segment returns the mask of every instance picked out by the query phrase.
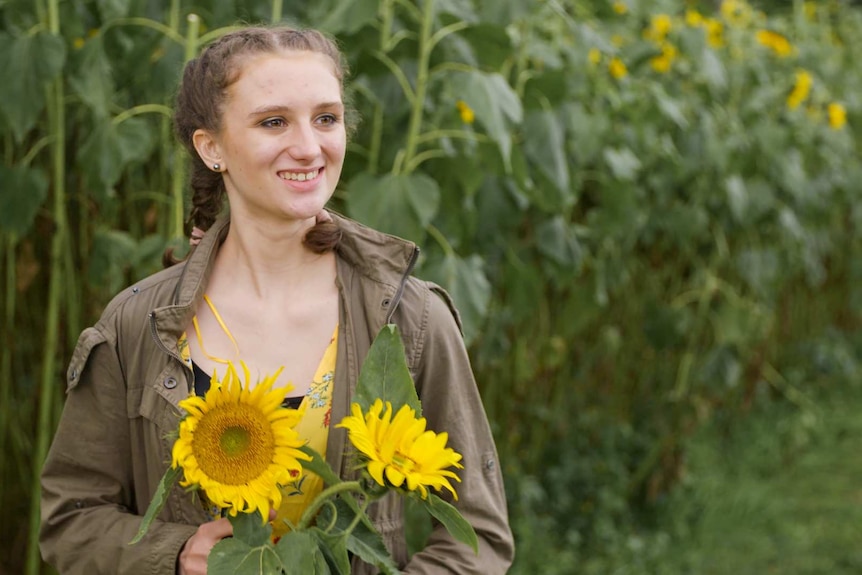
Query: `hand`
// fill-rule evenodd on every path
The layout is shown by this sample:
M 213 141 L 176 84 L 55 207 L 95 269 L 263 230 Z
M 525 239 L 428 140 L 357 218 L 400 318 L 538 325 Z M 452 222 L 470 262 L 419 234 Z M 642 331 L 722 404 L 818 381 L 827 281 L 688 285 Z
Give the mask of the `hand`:
M 186 542 L 181 550 L 178 560 L 178 575 L 206 575 L 208 556 L 213 546 L 224 538 L 232 536 L 233 530 L 232 526 L 227 518 L 221 518 L 216 520 L 200 525 L 195 533 Z
M 194 535 L 188 539 L 182 548 L 178 560 L 177 575 L 206 575 L 208 555 L 213 547 L 224 538 L 232 536 L 233 532 L 232 525 L 226 517 L 200 525 Z M 274 521 L 277 512 L 272 508 L 269 513 L 269 522 Z

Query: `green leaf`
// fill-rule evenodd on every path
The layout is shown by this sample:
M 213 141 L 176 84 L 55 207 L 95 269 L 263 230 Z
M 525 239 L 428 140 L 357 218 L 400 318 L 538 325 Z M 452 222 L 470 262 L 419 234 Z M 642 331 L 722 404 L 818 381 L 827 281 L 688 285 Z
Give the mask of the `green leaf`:
M 488 23 L 479 23 L 464 30 L 459 33 L 470 45 L 480 66 L 492 70 L 500 69 L 513 52 L 511 39 L 504 27 Z
M 464 519 L 456 508 L 439 497 L 433 494 L 429 493 L 427 499 L 420 499 L 425 509 L 445 527 L 452 537 L 458 541 L 470 546 L 473 551 L 478 554 L 478 539 L 472 526 Z
M 440 191 L 436 181 L 424 174 L 417 173 L 406 175 L 387 174 L 381 177 L 366 173 L 361 173 L 351 181 L 348 187 L 347 202 L 348 214 L 359 221 L 387 233 L 414 241 L 420 241 L 424 236 L 426 227 L 437 214 L 440 201 Z
M 346 543 L 347 537 L 340 535 L 332 535 L 322 531 L 318 528 L 314 527 L 308 531 L 317 541 L 318 547 L 324 558 L 331 572 L 335 575 L 349 575 L 351 571 L 349 557 Z
M 398 568 L 387 549 L 379 532 L 375 530 L 370 522 L 366 517 L 364 521 L 359 521 L 347 538 L 347 550 L 358 556 L 364 561 L 377 567 L 386 575 L 400 575 Z M 350 505 L 353 499 L 348 496 L 347 500 L 340 498 L 334 501 L 335 510 L 328 506 L 323 508 L 320 515 L 319 525 L 327 525 L 331 523 L 333 512 L 337 514 L 335 518 L 335 528 L 342 533 L 349 527 L 359 511 L 354 505 Z
M 112 188 L 120 178 L 127 164 L 146 159 L 151 152 L 154 141 L 152 129 L 144 118 L 132 117 L 119 124 L 106 120 L 99 123 L 79 151 L 76 161 L 85 171 L 88 185 L 105 190 Z
M 61 37 L 45 32 L 15 38 L 0 32 L 0 111 L 12 129 L 16 139 L 20 141 L 28 130 L 34 126 L 45 105 L 45 97 L 46 83 L 56 78 L 62 69 L 66 58 L 66 49 Z
M 461 316 L 465 341 L 468 345 L 478 336 L 480 326 L 487 312 L 491 294 L 491 287 L 484 271 L 484 262 L 480 256 L 474 254 L 464 259 L 454 253 L 445 255 L 442 259 L 431 263 L 424 269 L 423 276 L 441 285 L 451 296 Z
M 103 21 L 106 21 L 127 16 L 131 5 L 131 0 L 97 0 L 97 2 Z
M 625 181 L 633 181 L 643 165 L 635 154 L 628 148 L 623 148 L 619 149 L 609 148 L 605 149 L 603 155 L 614 176 L 619 179 Z
M 239 513 L 235 516 L 230 516 L 229 520 L 233 527 L 234 538 L 244 542 L 253 547 L 263 545 L 269 541 L 272 533 L 272 529 L 268 522 L 264 522 L 261 512 L 257 510 L 253 513 Z
M 310 471 L 321 477 L 326 484 L 331 486 L 343 482 L 340 478 L 332 469 L 319 452 L 306 445 L 298 449 L 313 458 L 311 461 L 301 461 L 303 469 Z
M 131 545 L 137 543 L 144 537 L 153 521 L 163 508 L 167 500 L 167 496 L 169 492 L 178 481 L 182 474 L 182 467 L 174 468 L 169 466 L 158 485 L 148 508 L 143 518 L 138 531 L 134 538 L 128 543 Z
M 364 414 L 378 398 L 384 402 L 391 402 L 394 414 L 405 404 L 414 409 L 417 417 L 421 417 L 421 406 L 406 362 L 404 346 L 396 325 L 388 324 L 382 328 L 372 343 L 361 368 L 353 402 L 358 403 Z
M 0 165 L 0 181 L 4 190 L 0 194 L 0 231 L 8 232 L 20 237 L 25 236 L 32 226 L 39 209 L 46 199 L 48 186 L 48 178 L 42 171 L 22 166 L 14 166 L 10 168 Z
M 564 196 L 571 196 L 570 185 L 570 177 L 566 152 L 565 130 L 563 123 L 555 112 L 550 110 L 533 110 L 526 115 L 523 126 L 525 154 L 538 169 L 543 172 Z M 568 198 L 573 202 L 575 197 Z
M 316 27 L 333 35 L 351 35 L 357 32 L 363 27 L 376 21 L 378 12 L 378 0 L 341 0 Z
M 291 531 L 282 536 L 275 546 L 275 550 L 285 567 L 286 575 L 310 575 L 320 573 L 329 573 L 315 538 L 308 533 Z M 321 563 L 326 571 L 318 570 Z
M 95 285 L 105 286 L 108 291 L 114 292 L 118 290 L 125 281 L 125 273 L 131 263 L 137 248 L 137 242 L 128 232 L 104 228 L 100 228 L 95 232 L 90 257 L 90 266 L 88 272 L 89 280 Z
M 207 562 L 207 575 L 277 575 L 283 573 L 284 565 L 273 544 L 269 542 L 263 545 L 253 547 L 236 538 L 225 538 L 218 542 L 211 550 Z
M 80 51 L 73 53 L 74 70 L 69 77 L 69 85 L 78 96 L 93 112 L 99 118 L 106 118 L 109 113 L 109 108 L 115 89 L 111 74 L 111 66 L 104 48 L 103 36 L 99 35 L 87 41 Z
M 523 118 L 523 108 L 517 94 L 500 74 L 492 73 L 488 74 L 477 71 L 458 73 L 454 79 L 454 84 L 459 87 L 461 94 L 460 99 L 464 100 L 474 112 L 477 119 L 496 143 L 508 168 L 510 163 L 511 149 L 511 124 L 520 124 Z
M 575 267 L 579 265 L 582 257 L 582 249 L 576 237 L 569 228 L 562 216 L 556 216 L 539 224 L 536 233 L 536 241 L 539 251 L 559 265 L 569 267 Z

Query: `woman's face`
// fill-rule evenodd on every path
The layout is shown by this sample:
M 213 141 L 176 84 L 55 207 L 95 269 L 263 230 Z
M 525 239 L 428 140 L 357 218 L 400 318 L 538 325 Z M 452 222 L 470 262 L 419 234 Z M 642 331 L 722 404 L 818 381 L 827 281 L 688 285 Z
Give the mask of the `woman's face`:
M 212 137 L 212 148 L 222 166 L 232 214 L 262 219 L 301 220 L 312 218 L 321 211 L 333 193 L 340 177 L 346 148 L 346 135 L 340 82 L 335 75 L 334 63 L 325 55 L 306 51 L 287 51 L 278 53 L 258 54 L 242 59 L 239 77 L 228 89 L 222 112 L 221 130 Z

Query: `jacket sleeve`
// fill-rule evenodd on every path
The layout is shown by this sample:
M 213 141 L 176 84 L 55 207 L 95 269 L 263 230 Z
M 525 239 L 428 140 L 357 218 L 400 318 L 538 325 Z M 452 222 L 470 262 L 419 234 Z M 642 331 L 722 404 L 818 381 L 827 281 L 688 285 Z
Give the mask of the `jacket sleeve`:
M 478 556 L 471 548 L 453 539 L 442 525 L 436 522 L 425 548 L 412 557 L 404 572 L 411 575 L 473 574 L 482 575 L 505 574 L 512 562 L 514 554 L 513 536 L 509 526 L 503 482 L 494 441 L 475 381 L 457 320 L 457 312 L 433 292 L 430 296 L 427 333 L 422 351 L 416 382 L 428 428 L 438 433 L 445 431 L 449 434 L 449 446 L 462 454 L 463 469 L 458 471 L 462 481 L 453 483 L 459 500 L 453 501 L 447 492 L 440 494 L 455 506 L 477 533 L 479 545 Z
M 68 392 L 61 420 L 42 471 L 41 527 L 40 544 L 43 557 L 64 575 L 175 575 L 177 554 L 184 543 L 197 530 L 194 526 L 154 521 L 144 539 L 135 545 L 128 545 L 140 526 L 142 510 L 134 509 L 132 458 L 123 374 L 114 349 L 95 328 L 90 328 L 81 335 L 70 367 Z

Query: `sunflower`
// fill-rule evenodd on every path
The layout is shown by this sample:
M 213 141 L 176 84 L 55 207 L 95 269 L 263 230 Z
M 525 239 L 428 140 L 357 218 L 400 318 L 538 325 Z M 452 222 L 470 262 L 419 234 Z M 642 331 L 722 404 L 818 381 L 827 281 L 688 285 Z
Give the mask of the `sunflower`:
M 448 478 L 460 481 L 457 475 L 446 467 L 464 468 L 459 462 L 463 456 L 446 446 L 448 436 L 445 432 L 438 434 L 426 429 L 426 419 L 416 417 L 415 410 L 404 404 L 392 418 L 393 409 L 390 402 L 386 402 L 385 414 L 383 400 L 377 399 L 364 416 L 359 405 L 354 403 L 351 408 L 352 415 L 345 417 L 338 426 L 348 430 L 350 440 L 366 459 L 368 472 L 378 484 L 385 486 L 387 480 L 392 486 L 400 487 L 406 482 L 407 490 L 420 492 L 422 499 L 427 498 L 427 486 L 437 490 L 448 489 L 457 501 L 457 495 Z
M 249 369 L 243 364 L 246 383 L 243 385 L 233 365 L 229 365 L 225 378 L 220 382 L 214 373 L 210 389 L 204 397 L 194 396 L 181 401 L 179 406 L 188 412 L 179 427 L 179 435 L 172 450 L 172 467 L 182 467 L 184 474 L 181 486 L 199 486 L 212 504 L 227 510 L 234 517 L 238 512 L 251 513 L 258 509 L 266 522 L 271 507 L 279 508 L 282 496 L 278 486 L 291 480 L 291 472 L 301 473 L 300 459 L 311 459 L 297 449 L 305 443 L 293 428 L 302 417 L 302 412 L 281 407 L 286 389 L 271 389 L 281 370 L 265 378 L 251 390 Z

